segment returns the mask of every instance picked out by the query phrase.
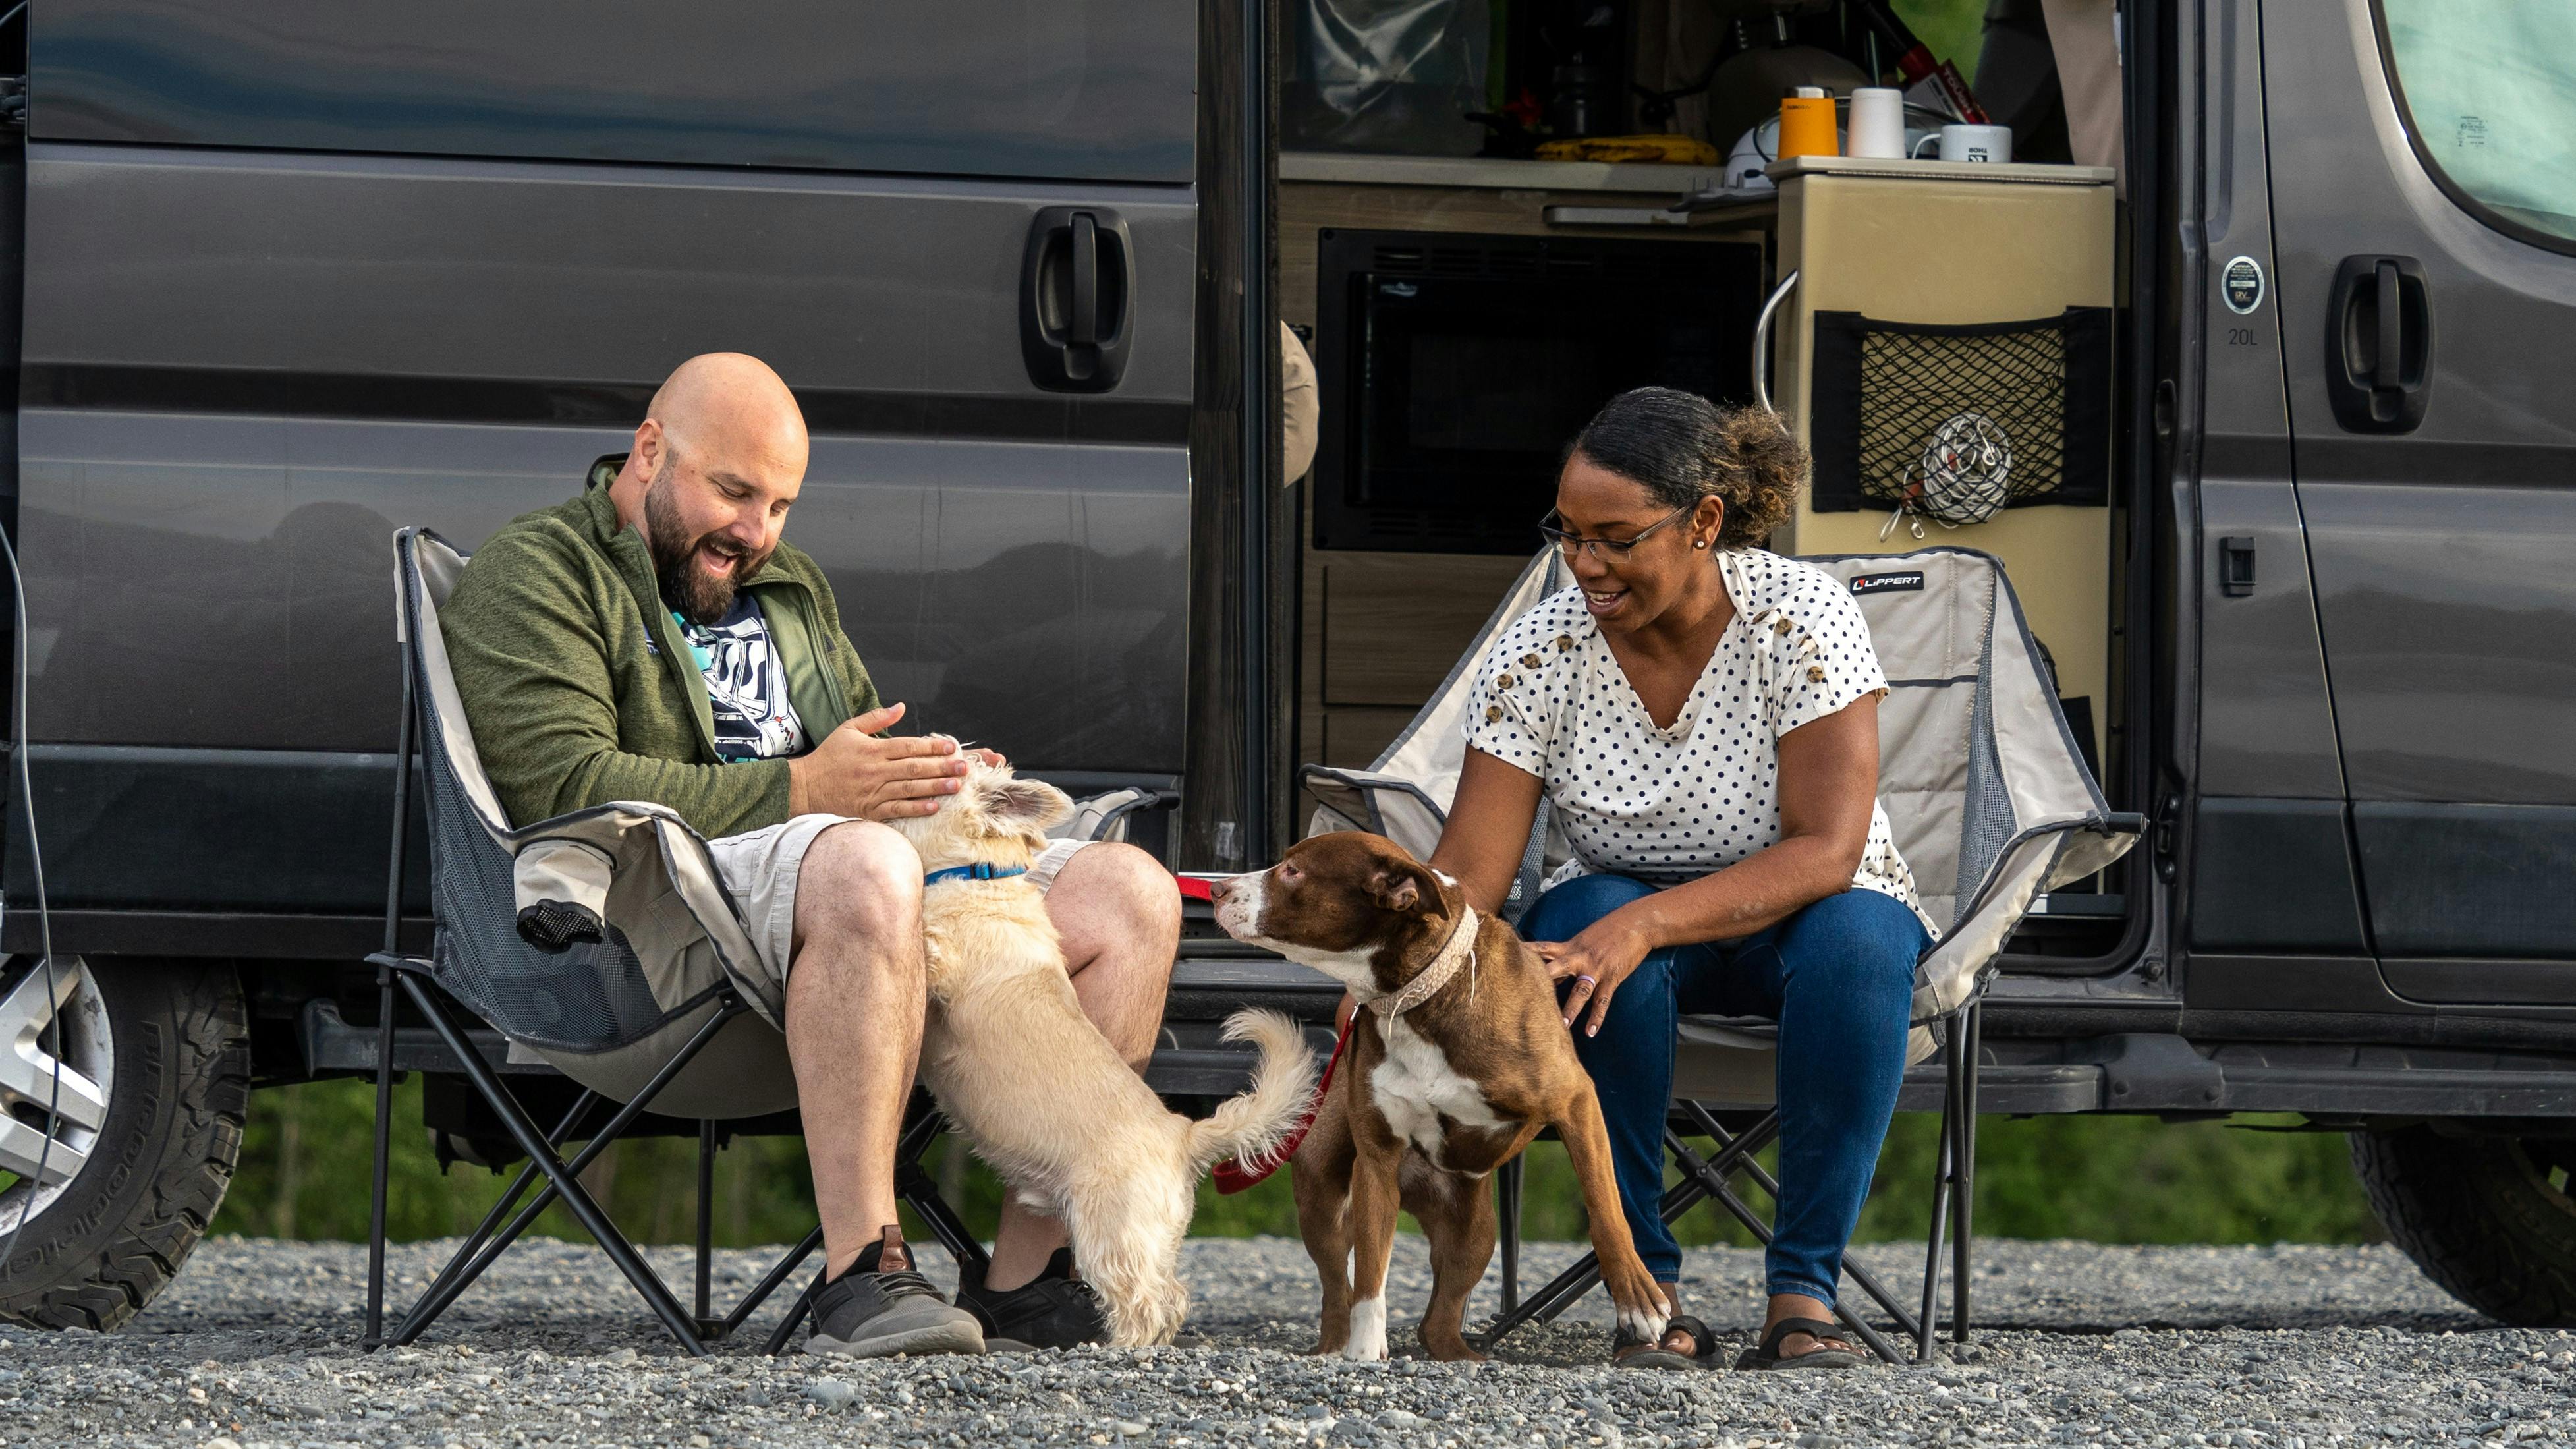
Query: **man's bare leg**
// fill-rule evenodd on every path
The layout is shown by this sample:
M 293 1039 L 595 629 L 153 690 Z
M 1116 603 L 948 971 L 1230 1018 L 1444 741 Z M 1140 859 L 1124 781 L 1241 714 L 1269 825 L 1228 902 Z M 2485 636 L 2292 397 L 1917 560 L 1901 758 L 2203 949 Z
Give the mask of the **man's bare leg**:
M 926 1002 L 921 920 L 922 870 L 914 848 L 888 827 L 871 822 L 853 821 L 825 829 L 811 845 L 800 869 L 795 898 L 793 961 L 786 989 L 786 1039 L 798 1086 L 815 1197 L 824 1237 L 827 1275 L 841 1272 L 897 1218 L 892 1161 L 916 1068 Z
M 1142 849 L 1106 842 L 1075 852 L 1046 895 L 1046 908 L 1061 937 L 1075 991 L 1086 1015 L 1134 1070 L 1143 1073 L 1156 1043 L 1180 931 L 1181 906 L 1171 873 Z M 1002 1210 L 985 1286 L 999 1292 L 1023 1286 L 1038 1275 L 1054 1252 L 1069 1242 L 1063 1223 L 1007 1199 Z

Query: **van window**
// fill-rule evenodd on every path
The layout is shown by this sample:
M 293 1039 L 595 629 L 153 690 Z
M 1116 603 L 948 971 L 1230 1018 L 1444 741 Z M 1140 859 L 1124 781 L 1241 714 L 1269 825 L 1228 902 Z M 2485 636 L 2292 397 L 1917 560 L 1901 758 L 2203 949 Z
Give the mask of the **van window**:
M 2576 65 L 2576 4 L 2532 4 L 2525 0 L 2383 0 L 2381 11 L 2387 60 L 2404 118 L 2419 157 L 2453 200 L 2499 230 L 2556 250 L 2576 252 Z
M 692 0 L 426 0 L 360 4 L 330 0 L 45 0 L 31 11 L 32 120 L 36 139 L 485 157 L 1176 183 L 1193 179 L 1196 13 L 1188 0 L 776 0 L 745 5 Z

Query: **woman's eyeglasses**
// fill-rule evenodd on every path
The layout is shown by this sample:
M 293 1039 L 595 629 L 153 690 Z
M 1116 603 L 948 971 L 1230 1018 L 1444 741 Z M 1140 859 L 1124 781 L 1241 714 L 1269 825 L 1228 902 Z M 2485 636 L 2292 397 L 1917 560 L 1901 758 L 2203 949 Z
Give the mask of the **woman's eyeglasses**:
M 1628 539 L 1620 540 L 1584 537 L 1556 526 L 1557 512 L 1552 509 L 1538 524 L 1539 531 L 1559 549 L 1568 562 L 1574 561 L 1580 552 L 1589 551 L 1595 560 L 1617 561 L 1625 558 L 1634 547 L 1683 516 L 1696 511 L 1696 503 L 1676 509 Z

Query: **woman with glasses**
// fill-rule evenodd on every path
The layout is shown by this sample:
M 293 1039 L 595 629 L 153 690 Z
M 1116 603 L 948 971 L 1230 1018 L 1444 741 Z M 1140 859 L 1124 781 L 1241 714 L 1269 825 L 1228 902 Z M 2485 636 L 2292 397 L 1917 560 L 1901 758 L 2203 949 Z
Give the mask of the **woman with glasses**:
M 1546 533 L 1576 580 L 1501 633 L 1481 666 L 1470 707 L 1464 771 L 1433 864 L 1457 878 L 1482 909 L 1501 905 L 1545 797 L 1574 852 L 1519 923 L 1565 985 L 1564 1016 L 1601 1097 L 1629 1225 L 1645 1263 L 1673 1296 L 1681 1253 L 1658 1213 L 1677 1014 L 1760 1016 L 1779 1021 L 1777 1087 L 1782 1119 L 1776 1235 L 1768 1253 L 1765 1333 L 1739 1367 L 1853 1367 L 1859 1357 L 1831 1320 L 1842 1254 L 1867 1191 L 1904 1070 L 1914 966 L 1931 933 L 1875 795 L 1882 674 L 1860 609 L 1837 579 L 1760 546 L 1787 514 L 1807 468 L 1803 450 L 1767 411 L 1722 409 L 1688 393 L 1648 387 L 1612 399 L 1569 448 Z M 1691 1367 L 1713 1351 L 1705 1326 L 1680 1316 L 1660 1344 L 1619 1340 L 1613 1354 L 1632 1366 Z

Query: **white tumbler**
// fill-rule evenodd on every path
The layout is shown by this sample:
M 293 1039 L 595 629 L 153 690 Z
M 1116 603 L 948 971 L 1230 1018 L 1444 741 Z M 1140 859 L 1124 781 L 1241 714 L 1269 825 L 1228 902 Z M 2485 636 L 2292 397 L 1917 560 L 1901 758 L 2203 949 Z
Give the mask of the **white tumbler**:
M 1900 160 L 1907 155 L 1903 97 L 1901 90 L 1887 87 L 1859 87 L 1851 91 L 1846 156 Z

